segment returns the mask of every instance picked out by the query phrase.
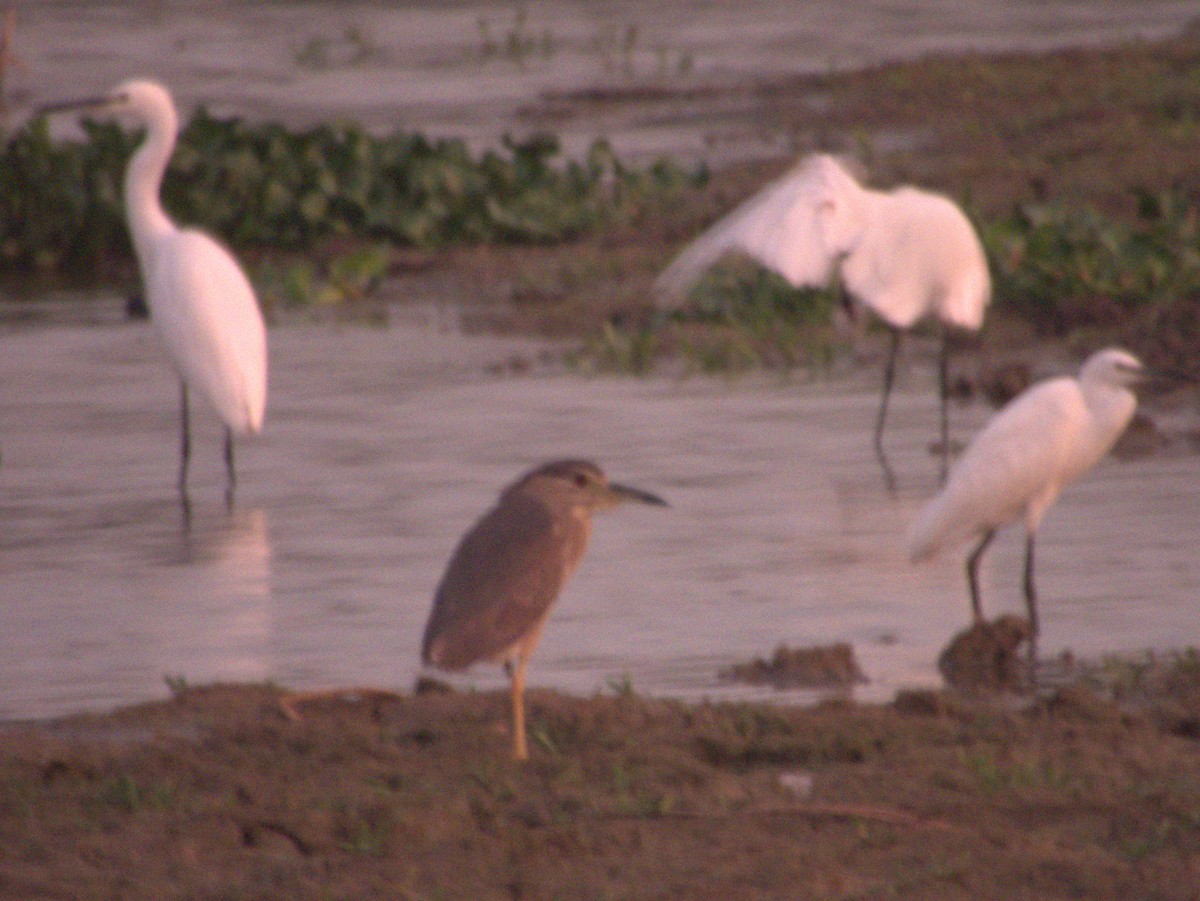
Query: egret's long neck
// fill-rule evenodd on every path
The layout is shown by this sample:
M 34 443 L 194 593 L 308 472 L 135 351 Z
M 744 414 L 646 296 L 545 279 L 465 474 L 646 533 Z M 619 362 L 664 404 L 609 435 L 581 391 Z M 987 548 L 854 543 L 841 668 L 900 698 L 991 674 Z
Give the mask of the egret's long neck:
M 1093 427 L 1097 441 L 1106 444 L 1102 453 L 1107 452 L 1108 448 L 1116 440 L 1129 424 L 1136 410 L 1137 402 L 1135 394 L 1127 388 L 1108 385 L 1102 386 L 1085 384 L 1083 386 L 1085 401 L 1092 416 Z
M 149 123 L 146 137 L 133 156 L 128 166 L 124 184 L 124 197 L 131 234 L 141 270 L 145 278 L 151 259 L 151 249 L 159 238 L 173 231 L 176 227 L 163 208 L 160 197 L 161 182 L 176 141 L 177 118 L 173 110 L 168 110 L 166 115 Z

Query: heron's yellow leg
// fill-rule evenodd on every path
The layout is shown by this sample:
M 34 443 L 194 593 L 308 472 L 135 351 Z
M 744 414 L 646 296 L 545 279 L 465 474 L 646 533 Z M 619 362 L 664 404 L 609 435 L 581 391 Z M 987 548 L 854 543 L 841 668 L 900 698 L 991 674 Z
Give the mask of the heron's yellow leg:
M 512 699 L 513 758 L 518 761 L 528 760 L 528 753 L 526 737 L 524 699 L 525 675 L 528 659 L 525 655 L 518 655 L 511 677 Z

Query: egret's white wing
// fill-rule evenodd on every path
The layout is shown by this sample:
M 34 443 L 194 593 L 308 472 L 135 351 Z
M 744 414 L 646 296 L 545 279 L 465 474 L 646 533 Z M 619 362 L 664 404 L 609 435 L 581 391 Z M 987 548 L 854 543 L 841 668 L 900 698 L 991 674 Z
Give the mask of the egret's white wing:
M 946 486 L 919 514 L 909 535 L 909 553 L 915 561 L 931 555 L 943 547 L 1023 517 L 1036 529 L 1037 521 L 1073 474 L 1068 471 L 1072 448 L 1086 425 L 1087 411 L 1078 383 L 1068 377 L 1038 383 L 1001 410 L 977 435 L 952 470 Z
M 972 224 L 959 207 L 947 197 L 912 187 L 902 187 L 888 193 L 871 192 L 872 213 L 870 223 L 843 261 L 841 273 L 846 290 L 895 328 L 908 329 L 925 315 L 934 314 L 945 323 L 969 330 L 979 330 L 991 290 L 986 254 Z
M 659 305 L 669 307 L 681 304 L 688 288 L 702 272 L 727 253 L 742 252 L 784 277 L 794 286 L 819 286 L 828 282 L 836 256 L 828 247 L 823 235 L 822 219 L 835 195 L 850 177 L 830 156 L 816 156 L 808 159 L 746 201 L 687 245 L 656 281 Z
M 165 235 L 154 248 L 149 272 L 147 296 L 152 319 L 175 366 L 188 386 L 205 395 L 226 425 L 239 434 L 261 430 L 265 408 L 267 364 L 265 324 L 249 281 L 229 252 L 204 233 L 190 229 Z

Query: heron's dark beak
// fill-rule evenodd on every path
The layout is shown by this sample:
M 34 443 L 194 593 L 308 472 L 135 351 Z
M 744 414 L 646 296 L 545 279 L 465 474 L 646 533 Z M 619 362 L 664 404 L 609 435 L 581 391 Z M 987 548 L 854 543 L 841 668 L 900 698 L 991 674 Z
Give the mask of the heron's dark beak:
M 666 501 L 654 494 L 635 488 L 617 483 L 609 483 L 608 489 L 615 501 L 620 502 L 630 500 L 657 506 L 669 506 Z

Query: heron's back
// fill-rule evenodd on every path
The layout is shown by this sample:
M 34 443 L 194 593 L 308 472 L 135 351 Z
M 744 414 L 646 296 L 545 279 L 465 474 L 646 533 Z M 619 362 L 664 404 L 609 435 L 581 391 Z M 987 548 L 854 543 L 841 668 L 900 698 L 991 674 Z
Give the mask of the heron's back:
M 500 658 L 537 629 L 581 558 L 589 536 L 589 518 L 558 514 L 540 498 L 509 492 L 461 539 L 438 586 L 422 643 L 422 661 L 449 670 L 464 669 L 477 661 Z

